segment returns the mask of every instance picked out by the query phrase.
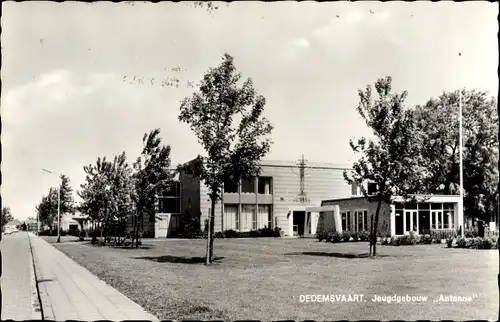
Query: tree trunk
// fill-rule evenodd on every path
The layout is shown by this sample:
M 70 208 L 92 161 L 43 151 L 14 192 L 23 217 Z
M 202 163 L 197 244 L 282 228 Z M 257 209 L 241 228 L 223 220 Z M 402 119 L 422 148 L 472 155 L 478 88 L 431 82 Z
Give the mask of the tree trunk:
M 209 263 L 212 263 L 213 258 L 213 254 L 214 234 L 214 229 L 215 219 L 214 221 L 215 213 L 215 207 L 216 203 L 214 198 L 211 198 L 211 208 L 209 224 L 209 229 L 208 236 L 210 237 L 209 242 L 209 251 L 208 255 Z
M 376 256 L 376 246 L 377 236 L 378 226 L 379 214 L 382 202 L 382 200 L 379 200 L 377 206 L 375 215 L 375 219 L 373 223 L 372 245 L 373 249 L 373 256 Z
M 369 245 L 370 243 L 369 255 L 371 258 L 372 254 L 372 243 L 373 229 L 373 225 L 374 223 L 373 218 L 373 214 L 371 215 L 370 224 L 371 222 L 370 229 L 370 238 Z

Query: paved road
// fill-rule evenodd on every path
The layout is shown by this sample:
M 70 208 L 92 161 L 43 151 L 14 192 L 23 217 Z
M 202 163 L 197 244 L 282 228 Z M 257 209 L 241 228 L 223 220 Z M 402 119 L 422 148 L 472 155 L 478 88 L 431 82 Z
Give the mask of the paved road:
M 32 303 L 32 265 L 31 252 L 27 233 L 23 232 L 20 232 L 9 235 L 4 235 L 0 244 L 2 252 L 2 275 L 1 279 L 2 293 L 2 301 L 1 320 L 9 319 L 18 320 L 29 320 L 37 317 L 33 316 Z

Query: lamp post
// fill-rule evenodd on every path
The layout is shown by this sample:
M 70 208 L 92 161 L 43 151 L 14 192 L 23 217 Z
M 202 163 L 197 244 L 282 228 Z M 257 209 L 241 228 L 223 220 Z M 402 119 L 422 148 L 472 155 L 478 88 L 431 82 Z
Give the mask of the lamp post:
M 60 236 L 61 226 L 60 207 L 60 194 L 61 186 L 59 183 L 58 192 L 58 200 L 57 215 L 58 219 L 57 236 L 57 243 L 60 243 Z M 55 173 L 51 171 L 46 169 L 41 169 L 45 172 L 52 174 L 54 174 Z

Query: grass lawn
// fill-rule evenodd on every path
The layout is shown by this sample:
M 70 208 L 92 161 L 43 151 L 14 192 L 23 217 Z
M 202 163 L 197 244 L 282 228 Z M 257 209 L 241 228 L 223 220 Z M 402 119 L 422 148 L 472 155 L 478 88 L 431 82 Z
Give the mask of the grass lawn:
M 368 243 L 329 244 L 310 239 L 216 239 L 215 244 L 215 256 L 219 258 L 211 267 L 203 265 L 206 240 L 144 240 L 144 249 L 119 249 L 93 247 L 87 242 L 67 242 L 76 238 L 63 238 L 62 243 L 53 245 L 160 319 L 220 319 L 229 320 L 248 319 L 271 320 L 285 319 L 302 320 L 306 319 L 321 320 L 413 320 L 422 319 L 437 320 L 498 319 L 499 293 L 497 283 L 499 263 L 498 250 L 447 249 L 445 245 L 378 246 L 379 259 L 366 258 Z M 363 294 L 365 302 L 305 303 L 300 301 L 300 295 Z M 371 302 L 374 295 L 395 295 L 428 296 L 426 303 L 389 303 Z M 474 296 L 471 302 L 434 302 L 441 295 Z M 56 238 L 46 237 L 47 242 L 55 243 Z

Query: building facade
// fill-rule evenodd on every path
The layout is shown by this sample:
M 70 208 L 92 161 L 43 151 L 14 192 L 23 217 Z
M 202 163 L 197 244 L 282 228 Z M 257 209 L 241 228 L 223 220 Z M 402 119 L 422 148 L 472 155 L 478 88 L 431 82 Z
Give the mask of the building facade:
M 345 198 L 351 196 L 351 187 L 344 181 L 343 172 L 349 168 L 332 164 L 316 163 L 308 163 L 303 158 L 297 162 L 283 161 L 262 161 L 260 177 L 250 180 L 243 180 L 239 182 L 225 182 L 221 200 L 215 205 L 215 231 L 223 231 L 227 230 L 244 231 L 257 230 L 265 227 L 272 228 L 279 227 L 283 232 L 285 236 L 308 236 L 316 234 L 317 218 L 306 215 L 306 208 L 313 206 L 319 206 L 322 200 L 330 198 Z M 200 220 L 203 230 L 205 221 L 209 216 L 211 204 L 207 188 L 200 178 L 181 172 L 179 177 L 180 185 L 180 213 L 188 213 L 200 216 Z M 173 220 L 169 219 L 169 223 L 178 223 L 180 219 Z
M 378 233 L 382 236 L 392 236 L 407 235 L 412 231 L 422 234 L 427 234 L 432 230 L 453 229 L 459 231 L 463 228 L 464 223 L 463 212 L 459 211 L 460 196 L 452 195 L 431 195 L 429 196 L 416 196 L 417 202 L 406 202 L 400 197 L 393 197 L 390 203 L 383 203 L 379 212 Z M 375 215 L 377 204 L 369 201 L 364 197 L 354 196 L 350 198 L 326 200 L 321 203 L 321 207 L 307 208 L 312 217 L 318 216 L 318 230 L 355 231 L 370 231 L 372 219 Z

